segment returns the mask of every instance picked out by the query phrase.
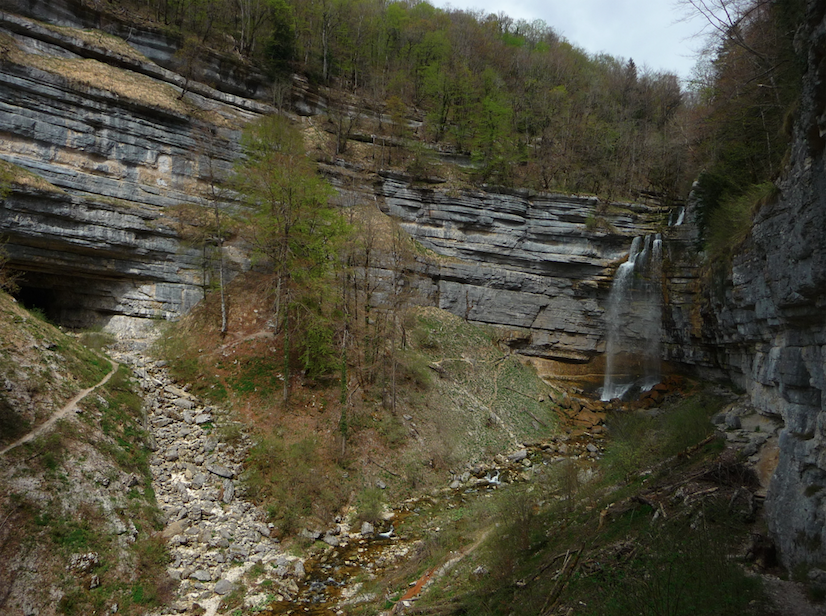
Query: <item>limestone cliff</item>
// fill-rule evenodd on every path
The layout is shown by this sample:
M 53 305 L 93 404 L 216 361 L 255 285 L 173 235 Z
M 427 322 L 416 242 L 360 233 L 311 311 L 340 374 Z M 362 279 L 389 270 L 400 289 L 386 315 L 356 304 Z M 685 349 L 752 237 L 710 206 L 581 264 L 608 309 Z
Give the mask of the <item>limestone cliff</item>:
M 264 105 L 202 86 L 184 91 L 181 77 L 158 66 L 116 38 L 58 28 L 7 13 L 0 13 L 0 42 L 3 52 L 3 69 L 0 73 L 0 158 L 40 176 L 45 182 L 17 185 L 0 208 L 0 230 L 6 237 L 11 265 L 24 271 L 23 292 L 49 305 L 54 317 L 71 326 L 107 322 L 113 330 L 140 324 L 145 317 L 168 318 L 182 313 L 200 299 L 206 274 L 202 248 L 185 243 L 175 228 L 175 206 L 203 203 L 210 182 L 227 175 L 237 152 L 241 125 L 266 109 Z M 233 267 L 243 267 L 243 257 Z
M 0 13 L 0 36 L 4 64 L 0 79 L 0 157 L 47 180 L 37 187 L 18 185 L 0 209 L 0 232 L 7 236 L 11 264 L 25 272 L 24 294 L 50 307 L 53 317 L 66 325 L 81 326 L 103 321 L 113 330 L 137 326 L 146 318 L 171 318 L 184 312 L 200 299 L 208 273 L 202 248 L 182 241 L 176 208 L 192 203 L 203 205 L 210 182 L 227 176 L 239 150 L 240 129 L 245 122 L 269 110 L 264 104 L 235 95 L 248 87 L 250 96 L 260 94 L 260 83 L 213 58 L 202 65 L 200 77 L 216 79 L 216 89 L 185 78 L 165 67 L 175 67 L 175 43 L 162 33 L 140 28 L 128 29 L 129 44 L 109 34 L 60 27 L 10 13 Z M 662 209 L 633 204 L 601 204 L 598 199 L 500 190 L 450 192 L 412 187 L 403 177 L 384 172 L 376 182 L 363 182 L 351 196 L 357 202 L 374 202 L 438 257 L 418 260 L 411 272 L 419 302 L 434 304 L 474 321 L 508 326 L 512 344 L 526 354 L 587 363 L 602 351 L 604 301 L 613 269 L 626 253 L 633 235 L 650 232 L 665 219 Z M 116 34 L 127 28 L 113 17 L 104 18 L 69 0 L 55 3 L 16 2 L 17 10 L 43 16 L 63 26 L 101 26 Z M 308 93 L 299 91 L 293 101 L 300 113 L 324 108 L 323 99 L 308 107 Z M 332 164 L 326 171 L 333 183 L 341 185 L 342 169 Z M 244 256 L 237 256 L 234 268 L 244 267 Z
M 826 159 L 824 155 L 826 128 L 826 6 L 821 2 L 809 2 L 806 31 L 798 34 L 802 49 L 808 49 L 808 68 L 795 129 L 791 161 L 785 176 L 779 181 L 780 197 L 757 212 L 750 236 L 729 267 L 714 263 L 700 287 L 696 268 L 686 267 L 688 284 L 703 294 L 684 298 L 684 306 L 671 310 L 672 358 L 703 368 L 718 367 L 749 395 L 754 407 L 764 414 L 781 417 L 785 424 L 779 440 L 779 463 L 772 480 L 766 502 L 769 523 L 786 566 L 805 564 L 823 566 L 826 562 L 826 424 L 826 214 Z
M 561 361 L 588 362 L 604 350 L 604 305 L 614 267 L 626 257 L 633 236 L 654 232 L 666 217 L 662 208 L 637 204 L 614 204 L 609 209 L 595 198 L 533 193 L 529 191 L 494 189 L 453 193 L 417 187 L 387 173 L 381 186 L 382 209 L 397 221 L 408 234 L 442 257 L 424 270 L 433 283 L 431 294 L 433 304 L 472 321 L 498 325 L 511 329 L 511 344 L 522 353 Z M 597 228 L 596 217 L 601 210 L 602 224 L 611 231 Z

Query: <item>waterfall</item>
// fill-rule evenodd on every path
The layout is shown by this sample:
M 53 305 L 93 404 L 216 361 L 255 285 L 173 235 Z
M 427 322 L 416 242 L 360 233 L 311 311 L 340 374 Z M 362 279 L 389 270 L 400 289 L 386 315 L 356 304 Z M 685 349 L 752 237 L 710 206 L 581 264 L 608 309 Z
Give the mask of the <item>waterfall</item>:
M 606 314 L 607 331 L 605 375 L 601 397 L 604 401 L 623 397 L 635 388 L 646 392 L 660 381 L 660 345 L 662 321 L 662 294 L 661 287 L 662 265 L 662 237 L 658 234 L 634 238 L 628 254 L 628 258 L 617 270 L 608 299 Z
M 683 224 L 685 219 L 685 207 L 681 206 L 671 212 L 669 216 L 668 226 L 679 226 Z

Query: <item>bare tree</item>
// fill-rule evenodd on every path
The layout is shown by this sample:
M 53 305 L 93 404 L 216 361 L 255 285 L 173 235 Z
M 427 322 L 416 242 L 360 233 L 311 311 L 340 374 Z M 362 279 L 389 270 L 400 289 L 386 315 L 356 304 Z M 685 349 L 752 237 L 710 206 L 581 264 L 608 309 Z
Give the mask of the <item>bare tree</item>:
M 755 20 L 764 11 L 769 7 L 771 0 L 680 0 L 680 4 L 686 9 L 687 17 L 699 14 L 704 18 L 711 29 L 711 35 L 712 47 L 727 42 L 737 45 L 758 57 L 764 59 L 764 54 L 750 43 L 745 35 L 746 27 Z

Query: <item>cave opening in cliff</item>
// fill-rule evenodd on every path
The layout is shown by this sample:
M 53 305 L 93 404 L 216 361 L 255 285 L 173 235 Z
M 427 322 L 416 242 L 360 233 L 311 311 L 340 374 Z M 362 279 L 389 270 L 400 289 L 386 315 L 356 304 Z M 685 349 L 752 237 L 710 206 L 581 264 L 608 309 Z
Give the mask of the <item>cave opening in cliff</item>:
M 56 294 L 53 289 L 35 286 L 33 286 L 24 281 L 19 284 L 19 290 L 14 294 L 15 298 L 20 303 L 28 310 L 34 312 L 38 312 L 51 322 L 56 324 L 60 324 L 59 318 L 60 312 L 57 306 Z
M 90 281 L 70 275 L 25 271 L 17 282 L 18 289 L 13 295 L 17 301 L 30 311 L 38 313 L 51 323 L 73 329 L 90 327 L 100 320 L 101 315 L 85 305 L 89 302 Z

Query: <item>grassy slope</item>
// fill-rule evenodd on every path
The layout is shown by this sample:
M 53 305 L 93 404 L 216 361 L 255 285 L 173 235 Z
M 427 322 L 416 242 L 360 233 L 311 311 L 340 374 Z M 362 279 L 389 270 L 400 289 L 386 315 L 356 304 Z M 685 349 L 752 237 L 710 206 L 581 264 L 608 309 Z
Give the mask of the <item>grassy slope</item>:
M 655 418 L 630 413 L 612 419 L 610 443 L 595 476 L 585 464 L 550 453 L 534 459 L 534 480 L 482 495 L 439 496 L 419 501 L 420 515 L 405 522 L 406 531 L 424 539 L 399 569 L 365 587 L 379 597 L 398 598 L 410 582 L 462 553 L 468 554 L 426 592 L 411 612 L 433 614 L 628 614 L 637 609 L 646 614 L 760 614 L 764 601 L 759 583 L 740 566 L 750 532 L 759 530 L 747 491 L 752 475 L 728 453 L 721 457 L 722 441 L 706 440 L 713 430 L 709 418 L 724 401 L 699 389 L 686 399 L 675 396 L 665 413 Z M 164 349 L 178 375 L 235 408 L 255 429 L 262 445 L 252 451 L 249 487 L 266 504 L 282 532 L 295 532 L 305 525 L 321 524 L 348 502 L 366 513 L 382 501 L 393 503 L 445 486 L 452 471 L 462 471 L 469 463 L 511 450 L 523 441 L 543 440 L 564 431 L 549 400 L 551 392 L 532 370 L 497 346 L 495 329 L 479 328 L 434 308 L 411 308 L 404 319 L 409 346 L 400 354 L 399 393 L 393 414 L 381 384 L 353 396 L 346 453 L 340 456 L 338 384 L 334 380 L 324 386 L 296 382 L 290 407 L 282 407 L 278 340 L 267 333 L 267 287 L 247 279 L 231 292 L 230 337 L 217 336 L 218 311 L 213 299 L 173 329 Z M 388 607 L 384 599 L 351 609 L 372 615 Z M 372 487 L 379 478 L 389 486 L 385 492 Z
M 230 335 L 222 339 L 216 329 L 220 320 L 214 297 L 172 328 L 160 350 L 177 377 L 194 385 L 193 389 L 233 408 L 255 432 L 261 445 L 252 452 L 249 484 L 285 533 L 296 532 L 301 524 L 324 524 L 347 503 L 354 504 L 380 480 L 388 486 L 383 497 L 394 502 L 433 486 L 446 486 L 453 471 L 463 472 L 469 464 L 521 446 L 521 442 L 553 434 L 557 418 L 549 400 L 550 390 L 527 365 L 498 348 L 493 330 L 479 328 L 445 312 L 429 308 L 411 308 L 404 319 L 408 330 L 408 347 L 399 352 L 398 389 L 394 411 L 389 395 L 389 382 L 380 378 L 371 387 L 351 387 L 346 420 L 346 442 L 342 442 L 342 410 L 338 378 L 320 384 L 294 379 L 289 406 L 281 402 L 281 346 L 267 325 L 270 305 L 264 281 L 248 278 L 234 282 L 230 295 Z
M 447 532 L 455 537 L 451 550 L 470 545 L 477 536 L 484 535 L 486 540 L 442 579 L 407 614 L 629 614 L 674 615 L 687 614 L 730 615 L 770 613 L 757 578 L 747 572 L 751 565 L 745 557 L 750 533 L 761 531 L 747 488 L 754 488 L 754 476 L 729 452 L 721 453 L 723 442 L 706 438 L 713 431 L 708 419 L 722 404 L 712 396 L 700 394 L 669 405 L 665 414 L 655 419 L 631 415 L 614 419 L 610 444 L 597 479 L 584 484 L 574 462 L 550 463 L 534 484 L 498 492 L 493 499 L 455 521 Z
M 161 522 L 151 487 L 145 433 L 142 427 L 142 404 L 127 369 L 122 366 L 109 382 L 79 403 L 83 413 L 68 416 L 47 433 L 0 456 L 0 604 L 0 612 L 17 613 L 27 604 L 43 613 L 88 614 L 119 604 L 119 613 L 137 614 L 163 599 L 167 583 L 164 579 L 165 547 L 153 534 Z M 3 396 L 3 442 L 11 441 L 42 421 L 80 389 L 94 385 L 110 370 L 111 362 L 82 344 L 99 336 L 71 337 L 27 311 L 5 294 L 0 294 L 0 381 L 6 384 Z M 70 567 L 72 554 L 97 552 L 99 561 L 87 568 Z M 93 574 L 101 580 L 98 588 L 90 589 Z
M 0 446 L 7 445 L 44 421 L 54 412 L 62 407 L 75 393 L 100 381 L 110 368 L 109 362 L 87 349 L 77 341 L 63 334 L 34 314 L 30 313 L 5 294 L 0 294 L 0 381 L 6 385 L 0 391 Z

